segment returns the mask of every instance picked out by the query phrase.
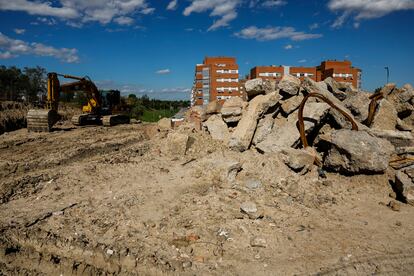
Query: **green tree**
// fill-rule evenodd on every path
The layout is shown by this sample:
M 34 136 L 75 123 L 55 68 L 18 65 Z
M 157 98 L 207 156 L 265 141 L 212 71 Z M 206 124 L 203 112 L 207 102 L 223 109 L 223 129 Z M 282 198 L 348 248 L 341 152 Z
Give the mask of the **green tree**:
M 37 100 L 38 96 L 46 93 L 47 89 L 46 74 L 46 70 L 43 68 L 38 66 L 34 68 L 30 68 L 26 67 L 24 69 L 24 73 L 27 79 L 25 83 L 27 87 L 25 91 L 26 96 L 25 94 L 27 100 L 32 101 Z

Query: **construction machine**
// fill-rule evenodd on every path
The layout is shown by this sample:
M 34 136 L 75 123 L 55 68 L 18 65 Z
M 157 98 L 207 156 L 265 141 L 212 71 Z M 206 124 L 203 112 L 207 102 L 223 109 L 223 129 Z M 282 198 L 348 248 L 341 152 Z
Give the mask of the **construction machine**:
M 33 109 L 28 111 L 27 120 L 27 127 L 29 131 L 33 131 L 40 132 L 45 131 L 50 132 L 53 126 L 60 118 L 58 111 L 59 100 L 61 93 L 67 93 L 82 92 L 86 95 L 87 103 L 82 108 L 82 114 L 76 115 L 71 120 L 74 125 L 79 126 L 91 124 L 101 124 L 105 126 L 113 126 L 113 125 L 129 123 L 129 116 L 120 114 L 112 114 L 120 103 L 120 91 L 100 92 L 94 83 L 87 77 L 79 77 L 52 72 L 48 73 L 47 88 L 47 98 L 44 110 L 39 110 Z M 73 82 L 60 84 L 59 76 L 68 79 L 76 80 Z

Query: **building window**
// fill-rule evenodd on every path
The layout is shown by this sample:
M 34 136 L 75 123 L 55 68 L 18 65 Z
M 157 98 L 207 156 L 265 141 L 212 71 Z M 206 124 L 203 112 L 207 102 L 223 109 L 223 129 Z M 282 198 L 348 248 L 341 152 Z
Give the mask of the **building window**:
M 276 72 L 261 72 L 260 74 L 259 72 L 259 77 L 281 77 L 281 74 Z
M 226 92 L 237 91 L 240 89 L 237 87 L 218 87 L 217 90 L 219 92 Z
M 225 74 L 238 74 L 238 70 L 226 69 L 228 70 L 224 69 L 220 69 L 215 71 L 218 73 Z

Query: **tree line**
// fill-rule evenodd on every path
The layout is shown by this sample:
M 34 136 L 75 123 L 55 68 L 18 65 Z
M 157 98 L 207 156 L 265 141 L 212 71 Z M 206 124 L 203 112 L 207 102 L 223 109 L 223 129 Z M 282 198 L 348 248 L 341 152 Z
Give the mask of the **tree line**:
M 40 95 L 45 94 L 47 90 L 46 69 L 39 66 L 31 68 L 26 66 L 23 70 L 14 66 L 8 67 L 4 66 L 0 66 L 0 100 L 15 101 L 27 101 L 32 102 L 38 100 Z

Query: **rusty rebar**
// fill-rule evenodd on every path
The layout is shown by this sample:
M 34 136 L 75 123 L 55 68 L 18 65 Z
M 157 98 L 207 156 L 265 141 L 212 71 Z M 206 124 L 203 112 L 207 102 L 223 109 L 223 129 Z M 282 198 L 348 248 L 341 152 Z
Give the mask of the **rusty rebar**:
M 369 105 L 369 111 L 368 116 L 365 122 L 365 124 L 369 127 L 370 127 L 373 121 L 378 104 L 378 101 L 385 97 L 384 96 L 380 91 L 379 93 L 375 93 L 368 98 L 372 100 L 371 101 Z
M 299 107 L 298 118 L 300 137 L 304 148 L 309 147 L 308 142 L 306 137 L 305 130 L 303 114 L 304 107 L 307 101 L 310 97 L 315 97 L 321 99 L 333 108 L 340 112 L 341 114 L 351 122 L 352 126 L 352 130 L 358 130 L 358 126 L 357 124 L 351 116 L 345 111 L 340 108 L 322 94 L 315 92 L 311 93 L 309 93 L 302 101 Z

